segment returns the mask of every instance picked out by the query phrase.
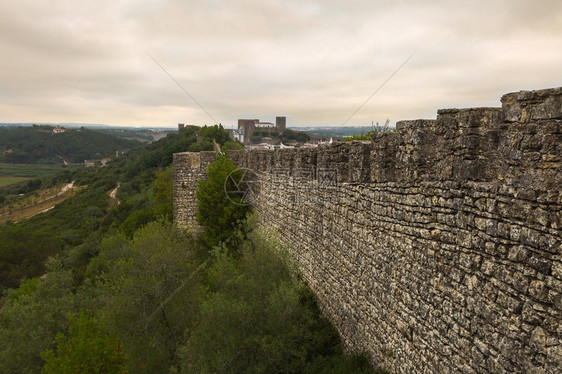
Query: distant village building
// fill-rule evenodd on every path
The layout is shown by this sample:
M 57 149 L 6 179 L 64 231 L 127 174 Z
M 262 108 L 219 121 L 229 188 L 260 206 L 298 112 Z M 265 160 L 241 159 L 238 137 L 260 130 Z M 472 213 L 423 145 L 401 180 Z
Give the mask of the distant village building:
M 238 131 L 241 136 L 241 142 L 244 144 L 249 144 L 255 128 L 255 124 L 260 121 L 258 120 L 260 119 L 239 119 L 238 122 Z
M 333 142 L 333 138 L 331 137 L 329 141 L 324 141 L 320 140 L 317 142 L 308 142 L 302 145 L 302 147 L 307 148 L 313 148 L 323 144 L 332 144 Z
M 255 128 L 261 129 L 265 129 L 269 130 L 277 128 L 276 127 L 276 125 L 270 122 L 258 122 L 255 124 Z
M 266 143 L 262 143 L 258 144 L 249 145 L 248 148 L 249 149 L 268 149 L 272 150 L 275 149 L 276 146 Z
M 295 148 L 294 146 L 290 146 L 284 145 L 281 141 L 280 143 L 280 149 L 290 149 Z
M 243 137 L 237 129 L 225 129 L 227 132 L 229 136 L 232 140 L 235 140 L 240 142 L 243 143 Z
M 54 134 L 64 133 L 66 130 L 66 129 L 58 127 L 56 128 L 54 128 L 52 132 Z

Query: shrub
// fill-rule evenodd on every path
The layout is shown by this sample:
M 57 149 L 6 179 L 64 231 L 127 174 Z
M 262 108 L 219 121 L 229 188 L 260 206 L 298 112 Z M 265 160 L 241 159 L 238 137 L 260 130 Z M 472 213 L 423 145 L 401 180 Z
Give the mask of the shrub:
M 53 350 L 47 350 L 41 354 L 45 362 L 42 372 L 43 374 L 88 373 L 106 373 L 116 374 L 127 373 L 123 366 L 125 361 L 121 340 L 107 333 L 93 316 L 81 312 L 77 317 L 69 316 L 69 335 L 58 333 L 56 338 L 57 350 L 56 355 Z
M 222 148 L 223 151 L 232 150 L 239 150 L 244 148 L 244 145 L 238 141 L 234 141 L 230 140 L 226 142 Z
M 198 181 L 198 188 L 196 192 L 197 200 L 197 211 L 196 216 L 198 223 L 204 227 L 204 231 L 202 235 L 203 240 L 211 247 L 230 237 L 238 225 L 245 217 L 248 211 L 248 207 L 245 201 L 241 198 L 234 197 L 227 195 L 225 191 L 230 191 L 238 189 L 233 180 L 242 180 L 242 172 L 236 168 L 228 157 L 224 153 L 219 153 L 215 162 L 209 165 L 207 172 L 207 179 L 203 181 Z
M 225 144 L 229 140 L 229 136 L 220 123 L 219 125 L 205 126 L 199 130 L 198 134 L 201 136 L 210 140 L 213 139 L 221 145 Z
M 304 132 L 287 129 L 285 130 L 284 130 L 281 136 L 284 139 L 288 140 L 292 140 L 300 142 L 305 142 L 310 140 L 312 138 L 308 134 Z

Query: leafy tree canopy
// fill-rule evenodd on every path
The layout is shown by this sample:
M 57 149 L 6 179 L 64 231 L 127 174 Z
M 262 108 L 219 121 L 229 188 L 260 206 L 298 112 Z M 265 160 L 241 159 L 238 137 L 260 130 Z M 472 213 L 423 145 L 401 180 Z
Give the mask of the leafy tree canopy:
M 304 132 L 292 130 L 290 129 L 285 129 L 281 135 L 282 140 L 283 139 L 290 140 L 301 142 L 305 142 L 310 140 L 311 139 L 310 135 Z
M 244 149 L 244 145 L 238 141 L 229 140 L 220 148 L 224 151 L 231 150 L 239 150 Z
M 215 162 L 209 165 L 207 169 L 207 178 L 198 182 L 198 188 L 196 193 L 197 199 L 197 211 L 196 216 L 198 223 L 204 227 L 204 231 L 202 237 L 207 244 L 211 247 L 228 238 L 232 235 L 236 228 L 245 217 L 248 211 L 248 207 L 247 202 L 240 197 L 227 194 L 226 191 L 232 191 L 240 188 L 234 182 L 242 180 L 242 171 L 236 168 L 230 159 L 223 153 L 219 153 Z
M 223 145 L 229 140 L 229 135 L 224 129 L 221 124 L 217 125 L 209 126 L 206 125 L 199 130 L 198 134 L 203 137 L 211 140 L 214 139 L 218 144 Z
M 69 175 L 78 185 L 89 186 L 50 211 L 16 224 L 7 224 L 0 228 L 0 261 L 2 278 L 14 270 L 26 270 L 11 279 L 9 287 L 16 287 L 20 278 L 40 276 L 23 281 L 17 290 L 6 289 L 0 303 L 0 373 L 36 373 L 75 367 L 80 362 L 95 371 L 149 373 L 172 372 L 202 372 L 369 373 L 368 363 L 364 358 L 344 356 L 336 331 L 320 314 L 313 295 L 300 280 L 294 265 L 272 236 L 251 231 L 255 224 L 245 221 L 247 207 L 241 197 L 227 196 L 224 189 L 237 190 L 232 183 L 242 177 L 227 157 L 221 154 L 209 168 L 209 176 L 197 193 L 201 195 L 200 220 L 205 228 L 204 243 L 176 229 L 171 223 L 172 175 L 170 165 L 173 153 L 186 151 L 195 144 L 197 128 L 186 128 L 159 141 L 133 150 L 97 170 L 77 170 Z M 110 197 L 110 192 L 118 186 L 117 198 Z M 12 253 L 13 248 L 22 250 L 28 262 L 18 252 Z M 225 244 L 209 252 L 209 245 Z M 231 173 L 234 177 L 229 183 L 226 177 Z M 27 242 L 32 237 L 37 243 Z
M 66 374 L 83 373 L 116 374 L 124 374 L 128 372 L 124 367 L 125 357 L 120 339 L 106 332 L 100 325 L 95 317 L 82 311 L 75 317 L 69 314 L 69 328 L 68 335 L 59 332 L 56 338 L 57 348 L 56 353 L 50 349 L 42 353 L 45 364 L 42 370 L 42 374 Z

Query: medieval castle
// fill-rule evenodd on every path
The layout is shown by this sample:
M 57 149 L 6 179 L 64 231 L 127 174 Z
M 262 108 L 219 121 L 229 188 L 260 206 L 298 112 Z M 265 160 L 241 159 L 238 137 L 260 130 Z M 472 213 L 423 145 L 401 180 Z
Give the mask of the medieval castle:
M 238 119 L 238 140 L 244 144 L 249 144 L 252 136 L 256 129 L 270 131 L 274 130 L 281 134 L 286 128 L 286 117 L 277 116 L 275 124 L 268 122 L 262 122 L 258 119 Z

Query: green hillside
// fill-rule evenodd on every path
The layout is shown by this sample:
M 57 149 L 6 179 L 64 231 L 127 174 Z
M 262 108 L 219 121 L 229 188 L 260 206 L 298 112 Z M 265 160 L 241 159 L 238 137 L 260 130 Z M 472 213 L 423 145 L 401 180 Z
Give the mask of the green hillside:
M 206 225 L 205 234 L 200 239 L 172 225 L 172 156 L 175 152 L 210 150 L 213 140 L 224 145 L 229 142 L 218 125 L 204 129 L 189 127 L 154 143 L 136 148 L 98 169 L 65 170 L 64 174 L 28 181 L 29 188 L 72 180 L 85 188 L 52 209 L 16 224 L 8 223 L 0 227 L 0 339 L 0 373 L 7 373 L 203 373 L 373 373 L 365 356 L 344 355 L 337 331 L 320 313 L 314 297 L 298 273 L 298 268 L 282 246 L 269 234 L 258 229 L 253 216 L 228 199 L 213 199 L 224 194 L 224 177 L 235 168 L 225 156 L 210 167 L 208 182 L 199 185 L 199 222 Z M 119 186 L 115 198 L 109 193 Z
M 54 127 L 43 125 L 35 125 L 26 127 L 0 127 L 0 163 L 29 164 L 58 164 L 63 163 L 63 159 L 69 163 L 81 163 L 86 159 L 97 159 L 114 155 L 116 151 L 122 151 L 133 148 L 142 143 L 136 141 L 118 138 L 114 136 L 83 128 L 75 129 L 67 129 L 59 134 L 54 132 Z

